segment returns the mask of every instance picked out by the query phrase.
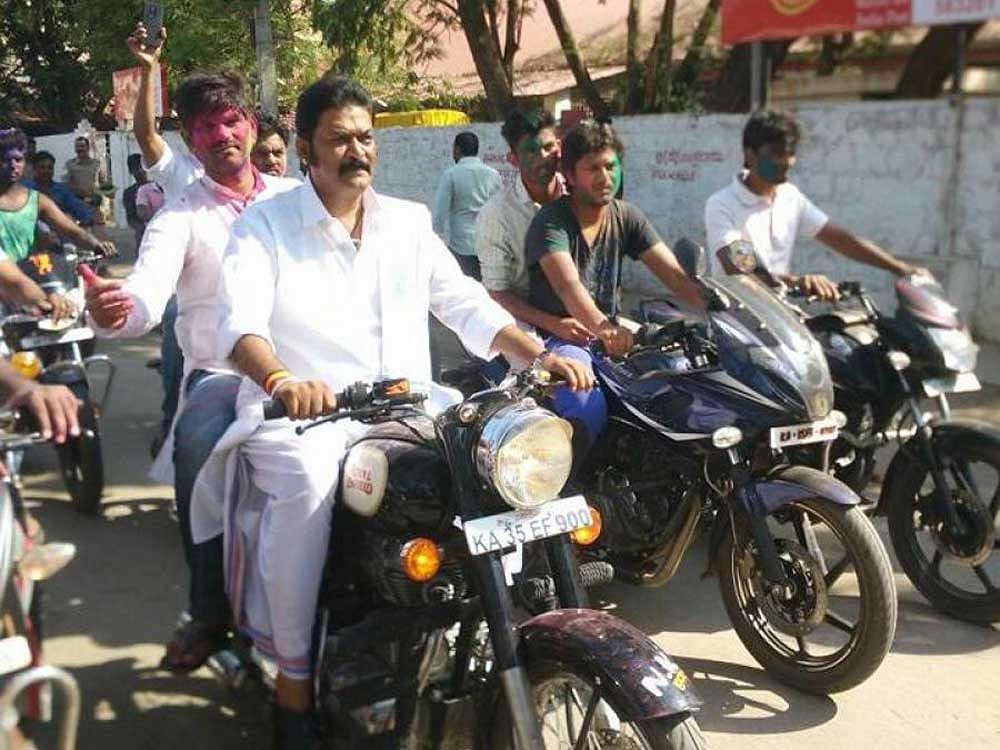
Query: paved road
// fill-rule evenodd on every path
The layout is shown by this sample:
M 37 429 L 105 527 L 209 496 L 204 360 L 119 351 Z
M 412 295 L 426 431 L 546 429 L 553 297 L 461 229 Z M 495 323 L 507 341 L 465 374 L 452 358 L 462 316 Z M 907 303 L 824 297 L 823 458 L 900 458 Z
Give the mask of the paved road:
M 105 346 L 121 370 L 103 425 L 109 482 L 101 519 L 80 517 L 71 510 L 46 450 L 33 460 L 35 473 L 26 479 L 27 494 L 50 539 L 72 540 L 79 546 L 78 558 L 46 586 L 46 648 L 50 662 L 69 668 L 79 679 L 85 699 L 79 747 L 85 750 L 109 748 L 135 750 L 255 750 L 268 747 L 266 715 L 257 696 L 233 695 L 203 670 L 185 678 L 155 668 L 183 601 L 183 563 L 175 524 L 170 517 L 170 489 L 147 481 L 148 445 L 158 419 L 159 383 L 143 363 L 155 353 L 155 338 Z M 832 698 L 809 697 L 775 683 L 754 663 L 730 629 L 714 581 L 699 579 L 705 560 L 704 548 L 691 551 L 677 579 L 667 589 L 639 590 L 614 584 L 595 592 L 609 607 L 655 637 L 689 672 L 707 704 L 698 718 L 713 749 L 833 750 L 877 745 L 884 748 L 1000 748 L 1000 629 L 973 627 L 940 617 L 914 592 L 903 575 L 895 577 L 901 598 L 899 626 L 894 648 L 879 672 L 862 687 Z M 996 395 L 980 405 L 982 413 L 1000 415 Z

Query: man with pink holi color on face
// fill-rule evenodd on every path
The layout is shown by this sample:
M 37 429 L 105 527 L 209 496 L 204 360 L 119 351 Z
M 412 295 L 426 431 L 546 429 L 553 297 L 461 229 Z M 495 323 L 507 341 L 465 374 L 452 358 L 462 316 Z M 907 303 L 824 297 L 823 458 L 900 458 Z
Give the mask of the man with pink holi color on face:
M 168 645 L 162 666 L 183 673 L 199 667 L 226 640 L 230 621 L 224 585 L 221 537 L 193 545 L 190 529 L 190 499 L 194 482 L 211 449 L 235 418 L 235 402 L 240 379 L 217 354 L 218 280 L 231 225 L 247 205 L 298 185 L 298 181 L 262 175 L 249 160 L 258 128 L 244 80 L 234 72 L 194 73 L 179 85 L 175 97 L 184 140 L 205 171 L 159 211 L 146 228 L 133 272 L 124 282 L 104 281 L 87 288 L 87 312 L 98 336 L 117 338 L 142 336 L 158 323 L 171 296 L 176 292 L 179 314 L 175 329 L 185 362 L 180 406 L 173 430 L 154 467 L 154 476 L 164 481 L 172 472 L 181 533 L 190 574 L 189 611 L 192 619 L 179 628 Z

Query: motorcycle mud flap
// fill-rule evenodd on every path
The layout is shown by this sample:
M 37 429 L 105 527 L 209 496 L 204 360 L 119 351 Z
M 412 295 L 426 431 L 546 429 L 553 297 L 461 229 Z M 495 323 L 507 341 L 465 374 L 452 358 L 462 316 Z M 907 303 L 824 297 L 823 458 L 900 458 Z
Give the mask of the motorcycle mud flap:
M 669 716 L 697 710 L 703 703 L 687 676 L 673 660 L 648 637 L 632 625 L 605 612 L 583 609 L 559 609 L 533 617 L 520 626 L 522 643 L 530 660 L 557 660 L 570 667 L 578 667 L 583 675 L 594 675 L 599 679 L 606 696 L 626 713 L 619 718 L 629 721 L 639 721 Z

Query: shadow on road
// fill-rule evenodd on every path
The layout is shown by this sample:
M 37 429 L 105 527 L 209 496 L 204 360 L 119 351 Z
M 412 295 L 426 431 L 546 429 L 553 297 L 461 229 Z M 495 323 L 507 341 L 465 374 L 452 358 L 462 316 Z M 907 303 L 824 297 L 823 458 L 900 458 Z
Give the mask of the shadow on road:
M 695 687 L 706 703 L 696 716 L 702 730 L 735 734 L 774 734 L 800 730 L 821 725 L 833 719 L 837 713 L 837 705 L 832 698 L 808 695 L 774 681 L 762 669 L 705 659 L 679 657 L 678 662 L 693 679 Z

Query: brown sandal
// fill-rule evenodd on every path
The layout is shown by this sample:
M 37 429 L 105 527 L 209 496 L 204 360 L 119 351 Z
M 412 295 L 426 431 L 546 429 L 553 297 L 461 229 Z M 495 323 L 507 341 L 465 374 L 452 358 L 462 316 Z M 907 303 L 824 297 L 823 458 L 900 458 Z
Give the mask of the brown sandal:
M 166 648 L 166 652 L 160 663 L 160 668 L 177 673 L 188 673 L 200 667 L 206 662 L 210 655 L 224 647 L 228 641 L 228 628 L 226 624 L 222 624 L 191 620 L 178 627 Z

